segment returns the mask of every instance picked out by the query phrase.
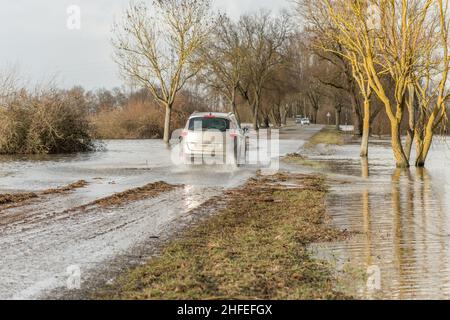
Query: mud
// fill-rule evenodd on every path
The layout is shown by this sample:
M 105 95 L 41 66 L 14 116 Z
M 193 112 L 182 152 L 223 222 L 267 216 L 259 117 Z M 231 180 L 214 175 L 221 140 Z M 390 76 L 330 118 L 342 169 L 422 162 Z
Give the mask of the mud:
M 80 180 L 76 182 L 65 186 L 52 189 L 48 189 L 43 191 L 37 192 L 31 192 L 8 194 L 0 194 L 0 211 L 2 209 L 16 207 L 24 203 L 29 200 L 42 198 L 44 196 L 60 194 L 64 194 L 78 189 L 86 187 L 88 184 L 85 180 Z
M 81 271 L 81 286 L 79 290 L 71 290 L 69 294 L 76 296 L 99 283 L 111 280 L 118 270 L 140 263 L 158 252 L 158 247 L 167 239 L 171 239 L 194 223 L 211 214 L 211 206 L 203 206 L 216 197 L 221 200 L 225 191 L 238 187 L 256 175 L 256 168 L 243 167 L 233 170 L 216 167 L 182 167 L 171 165 L 170 154 L 162 142 L 146 140 L 142 141 L 109 141 L 105 143 L 106 151 L 75 155 L 39 157 L 0 157 L 0 194 L 37 193 L 39 198 L 26 200 L 18 206 L 2 207 L 0 217 L 0 249 L 2 253 L 0 264 L 0 299 L 39 299 L 66 296 L 57 294 L 65 290 L 70 276 L 67 269 L 76 266 Z M 280 149 L 283 154 L 296 152 L 304 142 L 321 128 L 312 126 L 308 128 L 291 127 L 281 133 Z M 87 183 L 84 187 L 64 192 L 58 186 L 68 185 L 81 179 Z M 55 189 L 54 193 L 43 195 L 35 190 Z M 136 191 L 143 186 L 149 187 Z
M 100 199 L 93 202 L 89 205 L 97 205 L 103 207 L 108 207 L 122 205 L 139 200 L 152 198 L 157 196 L 162 193 L 170 191 L 174 189 L 184 187 L 181 185 L 172 185 L 161 181 L 149 184 L 145 186 L 129 190 L 119 193 L 112 195 L 112 196 Z

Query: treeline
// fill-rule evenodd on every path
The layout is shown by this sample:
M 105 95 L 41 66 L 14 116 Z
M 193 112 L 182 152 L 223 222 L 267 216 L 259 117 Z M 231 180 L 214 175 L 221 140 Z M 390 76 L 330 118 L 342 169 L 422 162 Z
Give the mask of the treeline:
M 129 91 L 119 88 L 88 91 L 79 86 L 67 90 L 63 89 L 58 89 L 51 85 L 45 85 L 32 90 L 18 86 L 7 86 L 3 84 L 0 97 L 0 154 L 49 154 L 91 151 L 96 149 L 95 139 L 145 139 L 162 138 L 164 130 L 164 110 L 146 89 Z M 208 110 L 211 103 L 199 95 L 186 90 L 178 95 L 174 105 L 174 114 L 171 120 L 174 128 L 183 128 L 190 114 L 199 110 Z M 10 80 L 14 77 L 10 73 L 4 72 Z
M 122 20 L 115 25 L 113 37 L 114 57 L 124 77 L 137 84 L 148 89 L 156 100 L 165 110 L 164 140 L 168 142 L 171 130 L 171 118 L 176 97 L 184 89 L 193 83 L 200 88 L 203 96 L 214 97 L 220 104 L 213 106 L 223 111 L 233 111 L 242 122 L 251 122 L 256 130 L 262 127 L 281 126 L 286 123 L 287 117 L 296 114 L 311 117 L 314 123 L 319 119 L 319 110 L 327 102 L 335 98 L 330 94 L 323 98 L 315 88 L 319 85 L 313 74 L 314 67 L 313 57 L 291 14 L 285 12 L 277 14 L 267 11 L 262 11 L 243 15 L 236 21 L 224 15 L 215 13 L 211 8 L 211 0 L 169 0 L 154 2 L 151 7 L 144 2 L 132 3 L 126 11 Z M 343 100 L 341 110 L 346 108 L 346 104 Z
M 450 96 L 448 82 L 450 61 L 449 48 L 449 30 L 450 20 L 448 1 L 439 0 L 433 1 L 412 0 L 398 1 L 366 1 L 298 0 L 298 13 L 304 18 L 314 51 L 339 69 L 347 84 L 344 89 L 349 92 L 356 92 L 362 107 L 362 132 L 361 157 L 367 157 L 370 131 L 374 119 L 373 114 L 377 112 L 380 104 L 387 117 L 390 131 L 392 149 L 397 167 L 410 167 L 413 155 L 412 151 L 415 146 L 415 166 L 423 167 L 428 157 L 435 134 L 442 132 L 447 126 L 448 100 Z
M 164 132 L 164 122 L 165 110 L 145 88 L 135 92 L 126 93 L 118 88 L 112 91 L 104 90 L 99 90 L 93 93 L 92 92 L 85 95 L 85 102 L 90 111 L 90 118 L 93 128 L 93 136 L 98 139 L 162 139 Z M 206 100 L 202 97 L 189 91 L 183 91 L 178 95 L 173 108 L 173 115 L 171 119 L 171 126 L 174 128 L 183 128 L 190 115 L 195 111 L 206 110 L 210 109 Z
M 0 99 L 3 124 L 0 133 L 0 152 L 60 152 L 89 150 L 94 138 L 162 138 L 168 143 L 172 130 L 183 127 L 188 116 L 194 111 L 234 111 L 241 122 L 252 123 L 255 129 L 286 124 L 287 118 L 297 115 L 309 117 L 313 123 L 334 124 L 339 128 L 341 124 L 354 124 L 354 134 L 362 137 L 361 156 L 367 157 L 370 134 L 387 134 L 391 136 L 397 166 L 409 166 L 413 143 L 418 153 L 416 165 L 424 165 L 434 134 L 448 129 L 447 113 L 449 56 L 448 51 L 448 10 L 442 1 L 423 3 L 419 0 L 396 2 L 297 0 L 291 12 L 274 13 L 269 11 L 250 12 L 234 20 L 211 9 L 211 0 L 166 0 L 155 2 L 151 5 L 146 2 L 132 2 L 113 30 L 114 59 L 126 81 L 139 90 L 133 92 L 120 89 L 85 92 L 80 86 L 69 90 L 52 90 L 30 93 L 17 89 L 12 77 L 0 75 Z M 56 126 L 37 117 L 51 119 L 58 111 L 61 118 Z M 79 123 L 71 125 L 75 116 L 80 118 Z M 72 128 L 76 133 L 64 132 L 66 128 Z M 41 129 L 37 124 L 50 124 Z M 406 145 L 401 139 L 407 134 Z
M 254 128 L 285 125 L 287 118 L 296 115 L 309 117 L 313 123 L 334 124 L 339 128 L 341 124 L 354 125 L 354 134 L 362 137 L 364 130 L 364 99 L 359 85 L 353 76 L 351 65 L 339 54 L 334 55 L 323 49 L 318 41 L 329 17 L 314 8 L 313 1 L 299 1 L 291 12 L 274 13 L 267 10 L 245 14 L 236 20 L 212 11 L 208 0 L 170 0 L 156 3 L 150 8 L 145 2 L 130 5 L 122 20 L 117 23 L 113 33 L 116 60 L 124 77 L 142 87 L 146 87 L 165 110 L 166 121 L 171 118 L 172 109 L 177 93 L 193 83 L 201 88 L 202 96 L 215 97 L 220 103 L 214 106 L 224 111 L 234 111 L 242 122 L 251 122 Z M 371 95 L 371 109 L 369 118 L 369 131 L 374 134 L 391 134 L 390 123 L 382 103 L 375 95 Z M 389 99 L 393 98 L 395 84 L 389 85 L 389 76 L 382 79 L 391 90 L 387 94 Z M 165 123 L 165 140 L 169 137 L 172 128 Z M 405 128 L 407 121 L 400 124 Z M 331 44 L 339 47 L 339 43 Z

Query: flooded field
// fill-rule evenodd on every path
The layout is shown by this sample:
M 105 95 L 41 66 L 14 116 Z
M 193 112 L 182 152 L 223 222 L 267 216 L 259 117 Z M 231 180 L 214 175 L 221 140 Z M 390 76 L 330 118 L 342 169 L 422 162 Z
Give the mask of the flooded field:
M 426 169 L 399 170 L 394 168 L 392 155 L 386 141 L 376 141 L 371 149 L 368 163 L 362 162 L 358 157 L 358 145 L 338 147 L 331 151 L 316 154 L 314 158 L 322 161 L 331 180 L 331 193 L 328 199 L 328 209 L 332 217 L 332 223 L 339 228 L 355 232 L 355 236 L 342 243 L 321 245 L 317 248 L 319 256 L 329 259 L 336 264 L 337 270 L 345 270 L 354 276 L 344 286 L 344 290 L 358 297 L 367 298 L 398 299 L 450 299 L 450 149 L 444 141 L 436 141 Z
M 160 140 L 124 141 L 105 141 L 105 151 L 77 155 L 30 157 L 20 156 L 4 156 L 0 158 L 0 194 L 34 192 L 39 194 L 16 206 L 0 207 L 0 299 L 38 299 L 44 297 L 53 297 L 53 292 L 59 288 L 65 288 L 70 275 L 70 270 L 78 270 L 81 277 L 81 289 L 94 285 L 90 280 L 108 281 L 110 275 L 131 263 L 138 263 L 154 253 L 158 245 L 197 219 L 198 212 L 208 200 L 219 196 L 229 188 L 238 186 L 256 174 L 257 168 L 250 166 L 235 168 L 204 166 L 195 167 L 174 165 L 171 161 L 170 152 Z M 176 186 L 169 191 L 149 198 L 137 198 L 132 201 L 119 203 L 113 206 L 102 206 L 88 205 L 117 193 L 144 186 L 160 180 Z M 297 151 L 306 140 L 320 130 L 320 125 L 306 128 L 287 128 L 281 132 L 280 152 L 284 154 Z M 49 194 L 40 191 L 68 185 L 80 180 L 84 180 L 83 187 L 64 192 Z

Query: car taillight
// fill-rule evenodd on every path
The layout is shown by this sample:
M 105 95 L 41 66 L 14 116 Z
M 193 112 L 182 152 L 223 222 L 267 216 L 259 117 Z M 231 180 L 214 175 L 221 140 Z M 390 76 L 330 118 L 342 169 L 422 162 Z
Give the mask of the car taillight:
M 187 130 L 183 130 L 181 136 L 185 138 L 186 137 L 188 136 L 189 132 Z
M 230 132 L 230 137 L 233 138 L 237 138 L 238 136 L 239 135 L 235 132 L 233 131 Z

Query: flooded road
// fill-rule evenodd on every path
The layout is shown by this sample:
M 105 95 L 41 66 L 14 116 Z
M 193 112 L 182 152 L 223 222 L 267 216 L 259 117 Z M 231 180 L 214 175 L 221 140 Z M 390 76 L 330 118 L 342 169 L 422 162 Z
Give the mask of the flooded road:
M 170 151 L 158 140 L 140 141 L 105 141 L 105 151 L 78 155 L 35 157 L 0 157 L 0 193 L 34 192 L 66 185 L 84 179 L 88 186 L 68 192 L 49 195 L 27 201 L 18 206 L 0 209 L 0 299 L 37 299 L 49 296 L 56 288 L 64 288 L 74 276 L 80 277 L 82 290 L 87 279 L 100 275 L 111 262 L 141 261 L 151 254 L 156 240 L 167 239 L 196 219 L 197 210 L 210 199 L 220 196 L 226 189 L 238 186 L 256 174 L 257 168 L 249 166 L 233 169 L 217 167 L 186 167 L 173 165 L 170 159 Z M 96 200 L 127 190 L 143 186 L 160 180 L 178 186 L 173 190 L 152 198 L 133 201 L 113 207 L 87 209 L 82 207 Z M 320 126 L 301 128 L 295 126 L 284 128 L 280 134 L 280 154 L 294 153 L 315 133 L 321 130 Z
M 319 256 L 327 259 L 336 264 L 337 270 L 344 270 L 350 273 L 350 278 L 341 289 L 357 297 L 389 299 L 450 299 L 450 150 L 445 142 L 437 141 L 434 146 L 426 169 L 399 170 L 394 168 L 392 154 L 386 141 L 376 141 L 371 148 L 369 162 L 362 162 L 358 157 L 358 144 L 335 148 L 327 153 L 315 154 L 313 158 L 320 160 L 331 181 L 331 193 L 328 199 L 328 210 L 332 217 L 332 223 L 339 228 L 355 232 L 354 236 L 341 243 L 320 245 L 316 249 Z

